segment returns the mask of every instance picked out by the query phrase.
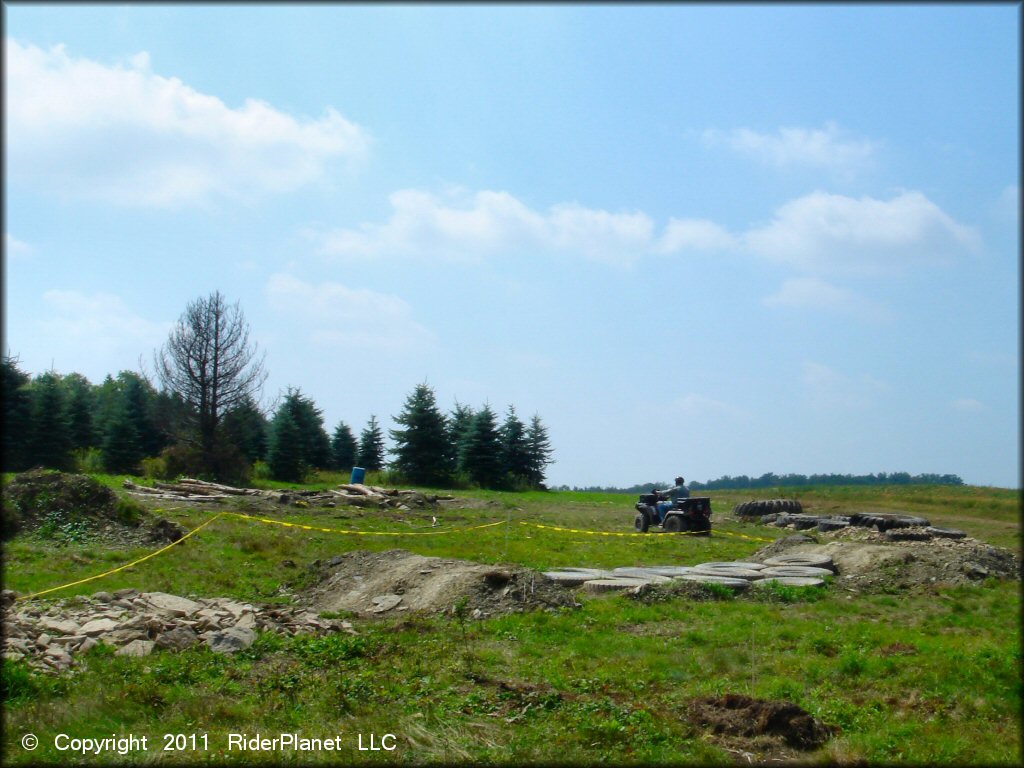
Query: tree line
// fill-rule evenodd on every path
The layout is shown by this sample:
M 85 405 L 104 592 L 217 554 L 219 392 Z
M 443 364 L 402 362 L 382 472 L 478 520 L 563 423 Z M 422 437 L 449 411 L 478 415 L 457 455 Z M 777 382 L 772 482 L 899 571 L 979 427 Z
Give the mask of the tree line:
M 905 472 L 881 473 L 860 475 L 834 473 L 805 475 L 792 473 L 781 475 L 767 473 L 755 478 L 742 475 L 734 477 L 727 475 L 703 483 L 696 481 L 687 484 L 691 491 L 756 489 L 761 488 L 813 486 L 869 486 L 892 485 L 964 485 L 963 480 L 958 475 L 927 473 L 912 475 Z M 673 483 L 642 483 L 628 487 L 600 487 L 594 486 L 571 489 L 582 491 L 633 494 L 648 493 L 652 488 L 663 489 L 671 487 Z M 559 486 L 554 490 L 571 490 L 565 486 Z
M 49 371 L 33 378 L 19 368 L 18 359 L 6 355 L 2 360 L 4 436 L 0 459 L 3 471 L 20 471 L 32 467 L 149 475 L 166 478 L 189 475 L 237 483 L 247 482 L 254 474 L 299 483 L 315 470 L 388 469 L 397 481 L 436 486 L 477 485 L 484 488 L 541 488 L 553 453 L 547 431 L 538 414 L 525 424 L 510 405 L 501 423 L 489 403 L 477 410 L 457 402 L 447 415 L 439 409 L 433 390 L 425 384 L 417 385 L 394 420 L 399 428 L 389 431 L 393 446 L 387 449 L 384 433 L 374 414 L 358 436 L 341 420 L 328 436 L 320 407 L 297 387 L 289 387 L 270 416 L 258 405 L 266 372 L 239 305 L 230 305 L 218 291 L 190 303 L 154 358 L 159 390 L 145 374 L 125 370 L 95 386 L 79 373 L 61 375 Z

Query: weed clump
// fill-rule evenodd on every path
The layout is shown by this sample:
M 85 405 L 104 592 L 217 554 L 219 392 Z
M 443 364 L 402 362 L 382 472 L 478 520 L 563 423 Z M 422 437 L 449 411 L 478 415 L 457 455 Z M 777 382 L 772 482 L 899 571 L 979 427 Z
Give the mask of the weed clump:
M 120 501 L 114 491 L 88 476 L 49 470 L 36 469 L 16 475 L 12 482 L 4 488 L 2 499 L 2 536 L 6 541 L 22 530 L 35 531 L 40 537 L 65 542 L 80 541 L 101 522 L 114 522 L 136 526 L 142 519 L 143 511 L 135 502 Z

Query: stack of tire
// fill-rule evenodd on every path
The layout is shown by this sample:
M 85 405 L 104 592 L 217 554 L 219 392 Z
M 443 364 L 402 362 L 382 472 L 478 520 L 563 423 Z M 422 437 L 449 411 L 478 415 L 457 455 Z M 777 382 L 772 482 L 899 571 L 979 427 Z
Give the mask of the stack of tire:
M 796 553 L 767 558 L 761 562 L 746 561 L 710 562 L 692 566 L 673 566 L 621 567 L 610 570 L 581 568 L 567 568 L 543 573 L 547 578 L 569 587 L 579 587 L 590 592 L 605 592 L 639 588 L 645 584 L 662 584 L 674 580 L 690 581 L 707 584 L 716 584 L 739 591 L 755 586 L 763 586 L 773 583 L 786 586 L 823 586 L 825 577 L 836 574 L 836 567 L 830 555 L 814 553 Z
M 796 499 L 775 499 L 773 500 L 760 500 L 744 502 L 734 507 L 733 514 L 742 517 L 761 517 L 765 515 L 782 513 L 793 514 L 802 514 L 802 504 Z

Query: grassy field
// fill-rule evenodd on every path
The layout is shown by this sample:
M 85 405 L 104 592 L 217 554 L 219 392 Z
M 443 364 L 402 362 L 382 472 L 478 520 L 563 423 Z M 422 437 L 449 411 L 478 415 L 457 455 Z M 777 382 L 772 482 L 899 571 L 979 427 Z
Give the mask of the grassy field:
M 228 657 L 199 649 L 132 659 L 98 647 L 81 659 L 77 673 L 60 677 L 37 675 L 19 663 L 6 663 L 4 754 L 9 762 L 116 762 L 533 763 L 745 763 L 742 752 L 825 763 L 1019 764 L 1021 760 L 1020 582 L 988 582 L 902 594 L 851 595 L 835 585 L 826 590 L 698 601 L 676 599 L 648 604 L 619 595 L 584 598 L 582 609 L 514 615 L 474 622 L 457 616 L 354 621 L 359 635 L 287 638 L 264 633 L 249 650 Z M 409 549 L 417 553 L 533 567 L 682 564 L 743 558 L 783 532 L 729 519 L 732 504 L 755 497 L 797 497 L 811 511 L 889 510 L 920 514 L 999 546 L 1020 550 L 1020 495 L 1013 491 L 966 487 L 774 489 L 757 495 L 713 491 L 716 526 L 713 537 L 601 536 L 576 531 L 629 532 L 634 498 L 612 494 L 456 492 L 476 507 L 438 513 L 444 528 L 505 521 L 507 525 L 437 536 L 365 536 L 268 525 L 228 516 L 219 518 L 187 542 L 130 569 L 46 597 L 62 598 L 125 587 L 268 602 L 281 601 L 279 586 L 302 589 L 310 579 L 309 563 L 355 549 Z M 841 732 L 817 752 L 759 753 L 765 745 L 718 739 L 689 721 L 686 706 L 695 697 L 728 693 L 792 701 Z M 26 594 L 91 576 L 149 553 L 147 549 L 114 549 L 86 539 L 62 543 L 22 535 L 5 548 L 5 586 Z M 405 522 L 369 510 L 281 508 L 280 520 L 339 530 L 425 533 L 430 515 L 407 515 Z M 339 752 L 279 753 L 228 750 L 228 733 L 345 738 Z M 80 738 L 132 734 L 149 736 L 148 753 L 74 758 L 53 745 L 58 733 Z M 161 514 L 191 529 L 212 518 L 213 511 L 171 505 Z M 195 750 L 163 751 L 162 733 L 206 735 Z M 394 751 L 368 749 L 371 735 L 395 734 Z M 39 748 L 28 753 L 19 742 L 29 731 L 39 737 Z M 574 529 L 557 532 L 534 524 Z M 323 477 L 322 488 L 340 478 Z

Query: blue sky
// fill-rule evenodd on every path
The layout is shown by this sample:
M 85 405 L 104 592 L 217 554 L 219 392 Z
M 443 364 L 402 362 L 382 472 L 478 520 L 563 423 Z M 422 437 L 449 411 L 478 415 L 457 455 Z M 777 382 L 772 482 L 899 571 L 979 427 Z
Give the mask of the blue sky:
M 550 484 L 630 484 L 682 475 L 701 482 L 726 474 L 911 471 L 959 474 L 968 483 L 1019 488 L 1019 174 L 1020 8 L 1012 5 L 638 5 L 437 6 L 257 5 L 82 6 L 5 4 L 5 347 L 30 373 L 79 371 L 94 381 L 150 361 L 187 302 L 217 289 L 240 302 L 271 373 L 263 396 L 269 406 L 287 386 L 298 386 L 322 408 L 329 431 L 341 419 L 359 432 L 373 413 L 387 429 L 416 384 L 427 381 L 446 410 L 458 402 L 542 416 L 555 448 Z

